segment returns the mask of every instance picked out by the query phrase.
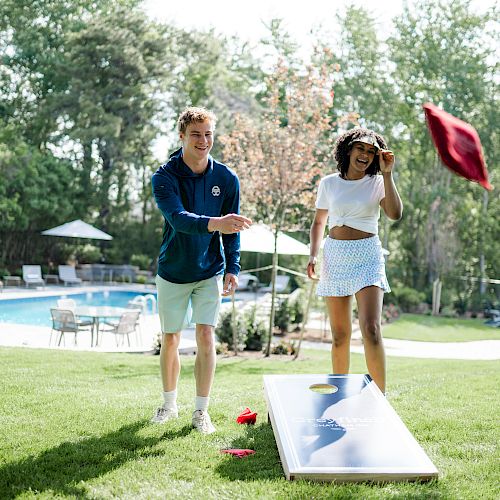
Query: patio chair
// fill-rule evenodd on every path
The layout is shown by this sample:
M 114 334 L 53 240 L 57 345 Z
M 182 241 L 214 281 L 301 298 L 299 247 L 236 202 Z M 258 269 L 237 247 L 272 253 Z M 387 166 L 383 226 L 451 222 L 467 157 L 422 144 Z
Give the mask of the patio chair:
M 74 267 L 69 265 L 59 265 L 58 268 L 59 275 L 59 279 L 63 282 L 65 286 L 69 284 L 81 284 L 82 280 L 76 276 L 76 271 Z
M 290 283 L 290 277 L 287 275 L 277 275 L 275 285 L 276 293 L 286 293 L 289 287 Z M 267 286 L 262 288 L 261 290 L 265 292 L 272 292 L 272 282 Z
M 76 300 L 69 298 L 64 299 L 57 299 L 57 308 L 62 309 L 69 310 L 75 313 L 77 324 L 80 326 L 91 326 L 94 324 L 93 320 L 85 319 L 87 320 L 82 320 L 80 317 L 76 316 Z
M 81 331 L 87 331 L 92 333 L 92 327 L 93 323 L 92 321 L 78 322 L 76 317 L 74 311 L 67 309 L 51 308 L 52 323 L 52 327 L 49 340 L 49 345 L 51 344 L 53 332 L 59 332 L 59 340 L 56 346 L 59 346 L 63 337 L 67 333 L 74 333 L 74 344 L 77 345 L 77 334 Z
M 102 333 L 111 333 L 115 335 L 116 345 L 119 346 L 119 336 L 122 336 L 122 346 L 126 335 L 128 344 L 130 348 L 130 333 L 135 333 L 141 311 L 137 309 L 132 309 L 123 313 L 117 322 L 105 321 L 102 329 L 101 330 Z
M 45 286 L 45 281 L 42 277 L 41 265 L 22 265 L 23 279 L 24 283 L 25 281 L 25 286 L 28 287 L 33 284 L 34 285 L 40 285 Z
M 259 286 L 259 279 L 254 275 L 246 273 L 241 273 L 238 277 L 238 290 L 250 290 L 255 291 Z

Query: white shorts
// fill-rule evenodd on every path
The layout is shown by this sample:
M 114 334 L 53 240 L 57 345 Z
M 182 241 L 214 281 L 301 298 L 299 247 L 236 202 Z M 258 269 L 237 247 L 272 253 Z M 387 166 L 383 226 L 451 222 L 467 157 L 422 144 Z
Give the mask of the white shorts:
M 222 298 L 223 276 L 217 275 L 205 280 L 184 284 L 171 283 L 157 275 L 156 281 L 158 296 L 158 308 L 162 333 L 177 333 L 192 323 L 216 326 Z
M 385 262 L 379 237 L 376 235 L 372 237 L 356 240 L 338 240 L 327 237 L 323 251 L 323 260 L 320 279 L 317 289 L 317 296 L 349 296 L 368 286 L 377 286 L 385 292 L 391 292 L 385 270 Z

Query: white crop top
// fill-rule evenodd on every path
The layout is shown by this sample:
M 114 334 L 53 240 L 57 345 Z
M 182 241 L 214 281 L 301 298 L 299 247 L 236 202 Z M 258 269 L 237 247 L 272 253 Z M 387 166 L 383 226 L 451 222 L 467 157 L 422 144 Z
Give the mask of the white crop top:
M 322 178 L 319 186 L 315 208 L 328 210 L 328 224 L 330 229 L 336 226 L 348 226 L 369 233 L 378 234 L 378 220 L 380 216 L 380 202 L 385 196 L 383 179 L 381 175 L 366 175 L 358 180 L 346 180 L 341 178 L 339 173 L 335 173 Z

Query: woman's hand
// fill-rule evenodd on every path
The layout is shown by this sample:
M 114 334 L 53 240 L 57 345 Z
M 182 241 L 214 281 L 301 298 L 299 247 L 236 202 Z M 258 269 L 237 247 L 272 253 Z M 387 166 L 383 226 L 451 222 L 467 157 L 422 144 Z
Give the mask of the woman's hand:
M 315 268 L 316 260 L 314 259 L 309 262 L 307 268 L 307 274 L 310 279 L 315 280 L 319 280 L 318 276 L 316 275 Z
M 392 172 L 394 165 L 395 161 L 395 157 L 393 152 L 389 150 L 379 150 L 378 154 L 379 160 L 380 169 L 382 173 L 388 173 Z

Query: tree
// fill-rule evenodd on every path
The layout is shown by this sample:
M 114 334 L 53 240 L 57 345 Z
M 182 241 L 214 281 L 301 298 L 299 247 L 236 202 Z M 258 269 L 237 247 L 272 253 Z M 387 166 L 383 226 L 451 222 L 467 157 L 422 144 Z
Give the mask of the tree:
M 399 136 L 404 140 L 402 157 L 399 181 L 405 200 L 405 216 L 399 231 L 401 265 L 406 271 L 406 278 L 412 287 L 424 289 L 445 272 L 480 274 L 478 244 L 484 239 L 479 235 L 482 230 L 490 234 L 493 229 L 489 224 L 493 208 L 482 211 L 483 196 L 479 187 L 453 175 L 441 165 L 426 129 L 421 105 L 428 100 L 475 126 L 484 142 L 486 156 L 490 161 L 490 171 L 495 177 L 492 142 L 498 111 L 493 111 L 494 101 L 494 66 L 488 62 L 493 55 L 494 43 L 489 43 L 488 21 L 494 20 L 494 11 L 481 15 L 473 13 L 469 0 L 445 2 L 423 0 L 406 7 L 401 17 L 395 20 L 396 34 L 388 40 L 391 59 L 395 65 L 393 77 L 398 94 L 404 97 L 395 110 L 400 120 Z M 486 267 L 493 271 L 494 262 L 498 260 L 498 254 Z
M 72 181 L 69 161 L 56 158 L 48 151 L 42 151 L 22 140 L 14 127 L 0 127 L 0 242 L 0 266 L 8 264 L 12 267 L 16 267 L 23 262 L 32 262 L 41 258 L 42 251 L 51 243 L 45 241 L 40 234 L 41 229 L 47 229 L 59 223 L 61 219 L 73 215 L 73 201 L 75 194 L 75 187 Z
M 310 220 L 315 194 L 315 184 L 326 169 L 331 146 L 329 117 L 328 112 L 332 105 L 332 90 L 331 75 L 323 67 L 319 72 L 310 66 L 302 75 L 280 61 L 273 72 L 266 80 L 268 95 L 263 99 L 264 111 L 258 121 L 241 115 L 236 117 L 235 126 L 231 134 L 221 137 L 224 158 L 238 173 L 242 187 L 242 204 L 245 213 L 251 213 L 256 220 L 262 219 L 272 227 L 276 242 L 279 231 L 292 229 L 305 220 Z M 272 304 L 266 355 L 269 356 L 274 322 L 275 283 L 278 260 L 275 243 L 272 279 Z

